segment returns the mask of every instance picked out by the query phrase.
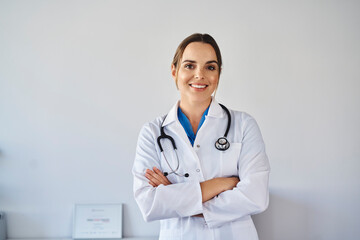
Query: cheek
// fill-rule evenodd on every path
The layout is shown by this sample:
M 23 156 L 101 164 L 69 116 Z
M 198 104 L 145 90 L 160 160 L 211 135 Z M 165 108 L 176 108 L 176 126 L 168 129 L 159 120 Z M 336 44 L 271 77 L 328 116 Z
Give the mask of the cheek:
M 219 77 L 217 73 L 216 75 L 212 75 L 209 79 L 210 81 L 213 85 L 217 85 L 219 81 Z
M 185 83 L 191 79 L 192 75 L 186 72 L 181 72 L 180 70 L 177 77 L 178 81 L 178 85 L 179 84 Z
M 185 80 L 183 75 L 178 75 L 176 83 L 178 90 L 184 89 L 183 88 L 183 86 L 187 84 L 186 83 L 187 81 Z

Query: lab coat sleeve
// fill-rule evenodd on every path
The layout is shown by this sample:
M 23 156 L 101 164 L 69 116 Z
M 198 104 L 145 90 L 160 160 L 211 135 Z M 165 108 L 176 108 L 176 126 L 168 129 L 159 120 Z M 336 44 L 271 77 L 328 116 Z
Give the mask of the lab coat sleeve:
M 205 220 L 210 228 L 218 227 L 229 222 L 238 220 L 246 216 L 256 214 L 264 211 L 268 207 L 269 199 L 268 185 L 270 168 L 269 162 L 266 154 L 263 140 L 258 126 L 255 120 L 249 116 L 249 117 L 245 122 L 243 128 L 243 134 L 242 147 L 238 162 L 238 172 L 240 181 L 235 188 L 224 192 L 203 204 L 203 213 Z
M 147 124 L 142 129 L 139 136 L 136 152 L 136 155 L 132 171 L 134 178 L 134 183 L 133 187 L 135 199 L 140 209 L 145 221 L 150 221 L 171 218 L 191 216 L 202 212 L 202 201 L 200 185 L 198 181 L 190 181 L 179 183 L 174 183 L 170 185 L 160 185 L 155 188 L 150 185 L 147 178 L 145 176 L 146 169 L 152 169 L 154 166 L 161 170 L 159 149 L 157 147 L 156 136 L 152 133 L 156 131 L 156 126 L 152 126 L 151 124 Z

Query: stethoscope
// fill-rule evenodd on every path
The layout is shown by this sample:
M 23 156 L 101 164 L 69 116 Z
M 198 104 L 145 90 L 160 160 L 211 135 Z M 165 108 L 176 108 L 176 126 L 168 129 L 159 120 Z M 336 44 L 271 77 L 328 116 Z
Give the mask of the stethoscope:
M 189 177 L 189 173 L 181 174 L 177 172 L 179 168 L 179 159 L 177 153 L 177 148 L 174 139 L 170 136 L 166 134 L 165 135 L 163 124 L 166 118 L 166 115 L 161 125 L 160 131 L 161 135 L 157 138 L 157 142 L 161 152 L 163 155 L 166 162 L 171 171 L 172 172 L 163 172 L 164 176 L 166 176 L 170 174 L 174 174 L 178 176 L 185 177 Z M 215 143 L 215 148 L 219 150 L 219 151 L 223 151 L 227 150 L 230 146 L 230 144 L 228 140 L 227 139 L 227 135 L 229 131 L 231 123 L 231 116 L 229 111 L 224 105 L 220 104 L 219 104 L 225 111 L 228 117 L 228 121 L 226 130 L 224 136 L 219 138 Z M 171 141 L 174 150 L 176 155 L 177 161 L 177 165 L 175 169 L 172 168 L 167 159 L 163 151 L 163 149 L 160 140 L 163 139 L 167 139 Z

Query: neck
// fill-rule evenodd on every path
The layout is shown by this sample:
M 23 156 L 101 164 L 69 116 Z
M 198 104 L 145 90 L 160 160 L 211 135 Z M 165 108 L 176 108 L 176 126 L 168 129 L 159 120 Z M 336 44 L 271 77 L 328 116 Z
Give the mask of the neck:
M 190 122 L 192 126 L 195 135 L 202 116 L 205 111 L 209 106 L 211 102 L 211 97 L 207 100 L 202 102 L 194 102 L 188 101 L 181 99 L 179 107 L 181 108 L 182 112 L 186 115 Z

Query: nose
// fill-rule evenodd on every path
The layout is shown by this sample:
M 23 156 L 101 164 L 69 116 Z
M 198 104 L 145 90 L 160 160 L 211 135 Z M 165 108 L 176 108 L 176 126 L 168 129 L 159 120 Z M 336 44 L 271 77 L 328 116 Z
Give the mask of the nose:
M 198 79 L 204 79 L 205 78 L 204 73 L 202 69 L 197 69 L 197 70 L 195 74 L 195 78 Z

